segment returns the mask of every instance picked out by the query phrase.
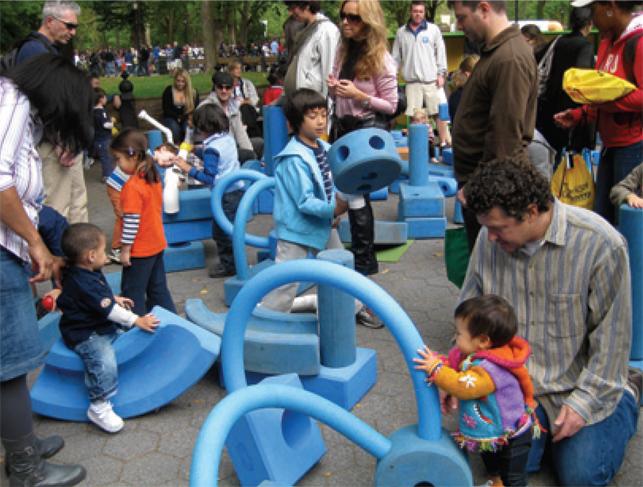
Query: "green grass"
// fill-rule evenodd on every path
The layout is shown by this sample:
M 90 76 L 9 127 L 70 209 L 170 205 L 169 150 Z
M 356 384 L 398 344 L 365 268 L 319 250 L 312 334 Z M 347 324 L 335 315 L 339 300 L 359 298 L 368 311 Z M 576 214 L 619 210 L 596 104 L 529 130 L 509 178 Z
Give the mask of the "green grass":
M 137 99 L 152 98 L 160 98 L 165 88 L 172 83 L 172 77 L 169 75 L 156 75 L 147 77 L 130 76 L 129 79 L 134 86 L 134 95 Z M 202 98 L 210 92 L 212 87 L 211 74 L 205 73 L 200 73 L 191 76 L 192 85 L 198 92 Z M 253 83 L 259 91 L 267 86 L 266 73 L 251 72 L 247 72 L 242 75 Z M 109 94 L 113 94 L 118 93 L 118 84 L 123 80 L 119 77 L 115 78 L 102 77 L 101 80 L 101 87 Z

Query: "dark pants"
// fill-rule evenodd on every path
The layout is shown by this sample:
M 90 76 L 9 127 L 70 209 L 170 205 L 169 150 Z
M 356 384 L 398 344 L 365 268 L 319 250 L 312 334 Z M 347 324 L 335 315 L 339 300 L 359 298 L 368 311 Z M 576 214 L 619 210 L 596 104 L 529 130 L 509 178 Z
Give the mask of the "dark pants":
M 519 436 L 510 439 L 508 445 L 504 446 L 496 452 L 482 452 L 481 457 L 486 467 L 488 474 L 492 476 L 499 475 L 505 487 L 516 486 L 527 486 L 527 462 L 532 440 L 532 432 L 531 428 Z
M 178 146 L 184 139 L 187 126 L 187 120 L 181 123 L 174 119 L 167 117 L 163 117 L 163 125 L 170 129 L 172 133 L 174 143 Z
M 140 258 L 131 257 L 131 266 L 123 268 L 121 285 L 122 295 L 134 300 L 133 312 L 141 316 L 147 314 L 156 304 L 176 314 L 176 309 L 167 286 L 163 258 L 164 251 L 152 256 Z
M 602 153 L 597 175 L 594 211 L 603 217 L 613 225 L 616 223 L 616 217 L 617 211 L 611 202 L 609 196 L 612 187 L 623 179 L 637 166 L 643 161 L 643 141 L 625 147 L 607 148 Z
M 236 273 L 234 260 L 233 247 L 231 237 L 224 232 L 214 219 L 213 224 L 213 239 L 216 243 L 220 264 L 227 270 Z M 234 222 L 238 206 L 243 195 L 243 190 L 236 190 L 224 194 L 222 198 L 222 209 L 227 218 L 232 222 Z
M 102 172 L 102 177 L 106 178 L 110 176 L 114 169 L 114 163 L 109 149 L 111 143 L 111 139 L 99 139 L 94 141 L 94 145 L 93 150 L 95 157 L 100 161 Z
M 478 221 L 474 212 L 470 210 L 463 206 L 462 209 L 464 224 L 467 236 L 468 245 L 470 255 L 472 252 L 479 232 L 481 228 L 481 226 Z M 465 183 L 459 182 L 458 185 L 458 190 L 462 189 Z

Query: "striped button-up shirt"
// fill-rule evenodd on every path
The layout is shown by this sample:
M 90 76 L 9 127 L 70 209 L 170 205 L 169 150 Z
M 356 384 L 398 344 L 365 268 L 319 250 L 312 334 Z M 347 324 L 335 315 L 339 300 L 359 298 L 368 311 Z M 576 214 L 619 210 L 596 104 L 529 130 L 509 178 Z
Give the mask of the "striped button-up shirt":
M 35 147 L 42 132 L 40 125 L 32 115 L 29 100 L 9 79 L 0 76 L 0 191 L 5 191 L 11 188 L 15 188 L 27 215 L 33 224 L 37 227 L 38 215 L 43 187 L 42 177 L 41 160 Z M 0 222 L 0 245 L 7 250 L 25 261 L 30 261 L 27 242 L 19 236 L 3 223 Z
M 603 219 L 592 212 L 555 201 L 552 210 L 552 218 L 541 245 L 508 254 L 497 243 L 488 241 L 487 229 L 483 227 L 473 250 L 460 300 L 483 294 L 498 294 L 513 304 L 518 320 L 519 334 L 528 340 L 532 348 L 532 355 L 527 363 L 535 388 L 537 398 L 552 422 L 563 405 L 569 405 L 590 424 L 597 423 L 613 413 L 624 391 L 631 340 L 631 287 L 627 245 L 623 237 Z

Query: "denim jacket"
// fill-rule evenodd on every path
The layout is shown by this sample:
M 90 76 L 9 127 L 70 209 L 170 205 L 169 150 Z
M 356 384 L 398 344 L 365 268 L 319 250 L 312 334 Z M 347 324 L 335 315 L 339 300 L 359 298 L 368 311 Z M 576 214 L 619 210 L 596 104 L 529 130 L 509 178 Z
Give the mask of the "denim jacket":
M 325 192 L 322 175 L 312 151 L 307 148 L 293 137 L 286 146 L 274 159 L 275 194 L 273 214 L 278 239 L 295 243 L 320 250 L 325 249 L 331 230 L 335 206 L 335 189 L 328 202 Z M 317 140 L 327 151 L 330 146 L 325 141 Z

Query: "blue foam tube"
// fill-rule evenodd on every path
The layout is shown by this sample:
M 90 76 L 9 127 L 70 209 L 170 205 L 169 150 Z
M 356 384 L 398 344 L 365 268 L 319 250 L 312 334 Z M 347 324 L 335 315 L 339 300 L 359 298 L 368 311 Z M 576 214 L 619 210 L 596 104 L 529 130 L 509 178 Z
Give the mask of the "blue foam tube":
M 266 174 L 272 176 L 274 167 L 273 162 L 273 158 L 284 148 L 288 141 L 288 130 L 286 120 L 281 106 L 263 106 L 264 147 L 264 161 L 266 164 Z
M 353 364 L 356 359 L 356 336 L 355 313 L 355 301 L 353 297 L 334 287 L 320 285 L 318 289 L 319 316 L 320 361 L 323 366 L 334 368 L 346 367 Z M 341 249 L 324 250 L 317 255 L 317 259 L 338 264 L 350 269 L 354 269 L 354 258 L 351 252 Z
M 333 263 L 318 260 L 302 259 L 273 265 L 257 274 L 243 286 L 235 298 L 227 315 L 222 344 L 222 363 L 224 379 L 227 388 L 230 392 L 246 387 L 247 383 L 244 370 L 244 334 L 253 309 L 268 292 L 280 286 L 294 282 L 313 282 L 338 288 L 358 299 L 376 313 L 382 320 L 393 335 L 404 356 L 413 385 L 416 399 L 418 415 L 418 437 L 428 440 L 437 440 L 441 435 L 441 419 L 438 396 L 435 387 L 426 387 L 424 372 L 414 369 L 413 359 L 416 355 L 416 351 L 424 345 L 422 338 L 408 315 L 402 308 L 385 290 L 368 278 L 354 271 Z
M 442 103 L 440 104 L 439 105 L 439 119 L 442 121 L 449 121 L 450 119 L 448 103 Z
M 632 304 L 632 339 L 630 359 L 636 361 L 643 360 L 643 210 L 630 207 L 624 204 L 620 206 L 619 215 L 619 229 L 627 241 L 628 246 L 631 276 Z
M 428 127 L 424 124 L 412 124 L 409 128 L 409 182 L 411 186 L 421 186 L 426 185 L 428 177 Z
M 253 207 L 254 202 L 262 191 L 274 187 L 275 183 L 274 178 L 264 178 L 254 183 L 244 194 L 238 206 L 233 229 L 232 238 L 233 250 L 235 265 L 237 276 L 240 280 L 246 280 L 249 276 L 249 270 L 245 248 L 245 244 L 247 240 L 246 231 L 246 225 L 250 215 L 252 215 Z M 261 242 L 261 248 L 269 249 L 270 245 L 269 237 L 262 237 Z
M 229 221 L 223 210 L 221 202 L 225 190 L 233 183 L 241 180 L 258 181 L 265 180 L 267 176 L 253 170 L 240 169 L 229 174 L 218 180 L 212 192 L 211 199 L 211 205 L 214 218 L 218 224 L 227 235 L 232 236 L 234 230 L 232 222 Z M 258 248 L 263 248 L 268 249 L 270 245 L 267 237 L 257 236 L 250 234 L 244 236 L 246 244 Z
M 214 407 L 206 419 L 199 433 L 194 450 L 190 472 L 190 485 L 195 487 L 200 486 L 216 486 L 218 481 L 218 470 L 225 441 L 233 425 L 244 415 L 256 409 L 269 408 L 283 408 L 310 416 L 323 422 L 342 434 L 379 460 L 391 450 L 391 441 L 364 422 L 347 411 L 328 400 L 310 392 L 285 385 L 267 384 L 258 384 L 238 390 L 227 396 Z

